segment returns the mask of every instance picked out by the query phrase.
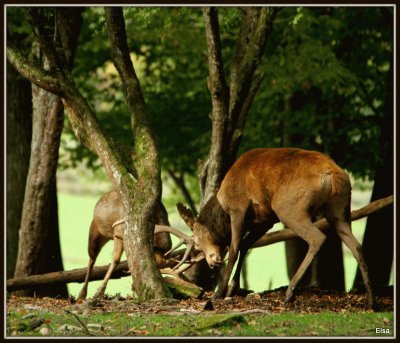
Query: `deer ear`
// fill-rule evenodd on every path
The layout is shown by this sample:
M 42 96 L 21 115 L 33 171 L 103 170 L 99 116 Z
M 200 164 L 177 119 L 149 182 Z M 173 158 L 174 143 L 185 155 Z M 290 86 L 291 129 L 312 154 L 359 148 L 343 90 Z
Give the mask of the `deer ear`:
M 178 202 L 177 207 L 178 211 L 180 215 L 184 220 L 190 229 L 193 231 L 193 227 L 195 222 L 195 217 L 192 211 L 184 206 L 183 204 L 179 203 Z

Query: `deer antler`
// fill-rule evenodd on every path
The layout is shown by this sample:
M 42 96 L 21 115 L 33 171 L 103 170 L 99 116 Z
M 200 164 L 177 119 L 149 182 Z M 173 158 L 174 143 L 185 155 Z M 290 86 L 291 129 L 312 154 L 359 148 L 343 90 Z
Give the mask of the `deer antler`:
M 183 263 L 187 262 L 187 260 L 194 246 L 194 242 L 192 237 L 187 235 L 173 227 L 162 225 L 155 225 L 155 229 L 154 233 L 167 232 L 173 234 L 179 238 L 180 238 L 180 240 L 177 245 L 168 251 L 164 256 L 168 255 L 179 247 L 184 243 L 188 246 L 187 247 L 183 257 L 179 263 L 172 269 L 173 271 L 179 268 Z

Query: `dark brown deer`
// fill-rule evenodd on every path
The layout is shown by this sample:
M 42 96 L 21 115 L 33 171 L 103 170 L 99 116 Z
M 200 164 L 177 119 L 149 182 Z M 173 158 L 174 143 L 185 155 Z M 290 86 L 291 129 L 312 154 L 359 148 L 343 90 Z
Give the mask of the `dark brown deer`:
M 79 294 L 79 299 L 86 299 L 87 293 L 88 285 L 94 264 L 102 248 L 108 241 L 113 240 L 114 244 L 112 261 L 102 283 L 95 293 L 95 298 L 104 295 L 107 284 L 112 274 L 119 262 L 123 252 L 124 222 L 123 204 L 119 196 L 114 190 L 105 194 L 100 198 L 95 207 L 92 221 L 90 227 L 88 245 L 89 261 L 86 275 L 83 287 Z M 168 233 L 172 233 L 181 238 L 181 242 L 188 243 L 188 248 L 184 258 L 186 260 L 190 250 L 190 246 L 191 239 L 177 230 L 168 226 L 156 225 L 153 246 L 158 269 L 159 268 L 173 267 L 177 263 L 176 259 L 165 257 L 174 249 L 171 249 L 171 239 Z M 157 218 L 157 222 L 161 222 L 161 218 Z
M 193 232 L 193 238 L 196 249 L 203 251 L 208 264 L 212 268 L 222 264 L 227 249 L 229 246 L 229 258 L 220 286 L 215 295 L 221 297 L 233 295 L 239 287 L 240 271 L 245 256 L 250 247 L 275 223 L 280 221 L 308 243 L 309 247 L 306 256 L 290 282 L 286 295 L 285 304 L 291 300 L 294 289 L 326 238 L 324 234 L 313 225 L 311 218 L 318 213 L 322 213 L 337 232 L 342 241 L 348 246 L 358 263 L 361 270 L 368 296 L 368 303 L 372 308 L 373 298 L 367 270 L 360 245 L 352 233 L 350 217 L 351 184 L 348 175 L 327 156 L 319 152 L 290 148 L 279 148 L 275 149 L 254 149 L 242 155 L 228 171 L 216 195 L 208 201 L 197 218 L 185 207 L 178 205 L 179 213 Z M 228 289 L 228 282 L 238 255 L 240 255 L 233 279 Z

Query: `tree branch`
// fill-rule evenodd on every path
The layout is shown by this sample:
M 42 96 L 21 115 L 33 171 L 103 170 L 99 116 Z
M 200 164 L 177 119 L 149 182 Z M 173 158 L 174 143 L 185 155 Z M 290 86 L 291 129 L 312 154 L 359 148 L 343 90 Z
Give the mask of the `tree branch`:
M 230 133 L 233 134 L 239 115 L 244 114 L 242 110 L 250 91 L 252 79 L 255 71 L 261 59 L 264 52 L 268 36 L 272 30 L 272 25 L 276 12 L 274 8 L 263 7 L 265 8 L 251 8 L 247 9 L 245 16 L 242 21 L 240 32 L 240 37 L 236 45 L 231 70 L 229 114 L 231 118 L 232 127 L 230 127 Z
M 32 63 L 25 58 L 13 45 L 7 45 L 7 59 L 15 68 L 20 74 L 31 82 L 40 87 L 60 97 L 65 96 L 66 91 L 65 86 L 58 77 L 51 73 L 46 71 L 41 67 Z
M 227 116 L 228 112 L 229 91 L 226 84 L 221 51 L 221 45 L 219 33 L 219 27 L 217 9 L 215 8 L 203 8 L 203 14 L 205 21 L 205 28 L 208 51 L 208 64 L 209 68 L 208 87 L 209 88 L 212 100 L 213 118 L 215 120 L 223 120 L 223 118 Z
M 122 81 L 125 95 L 130 111 L 134 114 L 131 118 L 132 122 L 132 129 L 135 136 L 136 132 L 136 122 L 140 122 L 142 124 L 148 125 L 148 121 L 144 98 L 141 89 L 139 81 L 136 74 L 130 57 L 125 28 L 125 23 L 123 15 L 122 8 L 116 7 L 109 8 L 105 8 L 105 14 L 112 54 L 114 64 L 119 74 Z
M 202 200 L 201 207 L 205 204 L 210 196 L 216 192 L 225 174 L 227 167 L 224 158 L 224 153 L 229 145 L 229 137 L 228 133 L 229 121 L 228 109 L 229 99 L 229 90 L 226 84 L 223 65 L 219 32 L 218 14 L 216 8 L 204 8 L 203 12 L 208 51 L 208 65 L 209 69 L 208 86 L 210 92 L 212 105 L 212 119 L 211 148 L 207 164 L 204 166 L 208 170 L 203 170 L 202 174 L 207 176 L 204 186 L 201 190 L 203 195 Z
M 246 121 L 249 112 L 254 99 L 262 82 L 264 78 L 264 73 L 261 73 L 254 78 L 253 84 L 245 101 L 243 105 L 240 113 L 238 117 L 236 127 L 232 134 L 231 142 L 229 150 L 229 155 L 235 156 L 241 142 Z
M 362 208 L 351 212 L 351 221 L 357 220 L 367 216 L 393 203 L 393 195 L 374 201 Z M 289 240 L 293 238 L 298 237 L 291 229 L 282 229 L 282 230 L 265 234 L 265 235 L 258 240 L 251 248 L 255 248 L 264 246 L 283 241 Z M 315 226 L 322 231 L 328 229 L 329 225 L 326 219 L 322 219 L 314 223 Z
M 49 11 L 49 9 L 45 9 L 38 7 L 27 7 L 26 10 L 26 17 L 36 41 L 37 41 L 39 45 L 41 50 L 46 57 L 53 72 L 62 73 L 66 70 L 65 55 L 63 52 L 59 53 L 58 54 L 55 48 L 58 42 L 57 38 L 54 34 L 54 27 L 56 27 L 55 22 L 51 23 L 48 16 L 44 15 L 43 11 Z M 54 9 L 52 13 L 55 13 Z

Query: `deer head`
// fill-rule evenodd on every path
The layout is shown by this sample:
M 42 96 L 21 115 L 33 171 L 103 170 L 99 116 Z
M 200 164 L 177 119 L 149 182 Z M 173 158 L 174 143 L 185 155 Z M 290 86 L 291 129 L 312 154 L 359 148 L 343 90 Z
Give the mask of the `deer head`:
M 223 262 L 226 251 L 228 244 L 223 244 L 217 235 L 213 234 L 214 233 L 213 229 L 206 222 L 199 220 L 204 212 L 203 210 L 198 219 L 194 214 L 187 208 L 181 204 L 177 204 L 177 208 L 180 215 L 184 220 L 187 225 L 193 232 L 192 238 L 194 245 L 195 250 L 202 251 L 210 268 L 219 267 Z

